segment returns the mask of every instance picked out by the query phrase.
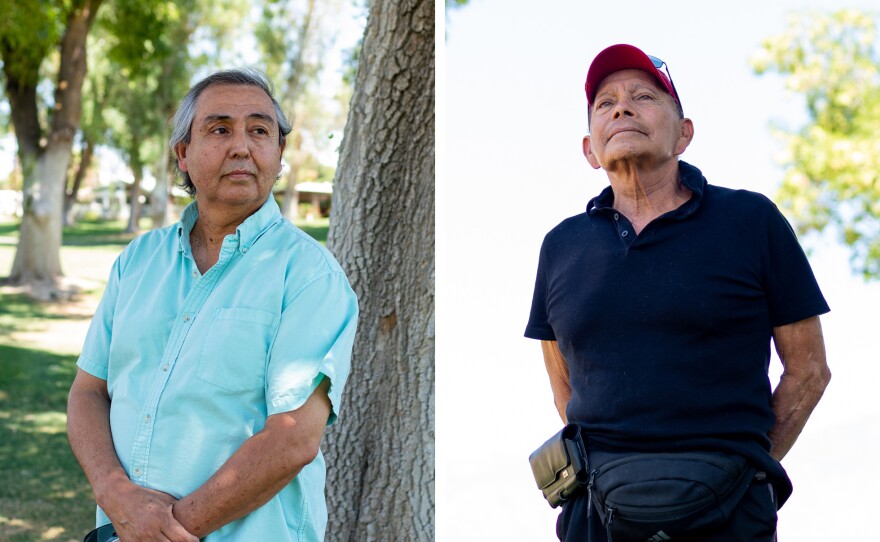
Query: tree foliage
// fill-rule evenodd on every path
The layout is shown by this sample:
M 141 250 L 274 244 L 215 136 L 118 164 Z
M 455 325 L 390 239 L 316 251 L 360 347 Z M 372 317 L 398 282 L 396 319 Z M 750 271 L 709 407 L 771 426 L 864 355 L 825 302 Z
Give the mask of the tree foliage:
M 6 1 L 0 2 L 0 49 L 7 53 L 3 55 L 3 70 L 10 78 L 34 85 L 38 82 L 38 70 L 43 61 L 57 45 L 63 31 L 63 12 L 59 3 L 45 0 L 16 0 L 16 3 Z
M 298 209 L 297 182 L 320 179 L 320 170 L 308 165 L 316 163 L 315 156 L 328 150 L 331 142 L 327 136 L 344 125 L 347 103 L 334 114 L 320 84 L 327 74 L 326 58 L 339 33 L 338 14 L 342 8 L 340 0 L 265 0 L 254 31 L 266 72 L 276 85 L 278 101 L 291 120 L 292 126 L 284 156 L 288 169 L 284 176 L 285 187 L 282 212 L 291 219 L 296 217 Z
M 878 53 L 877 15 L 851 10 L 842 10 L 831 14 L 805 13 L 793 15 L 785 31 L 764 41 L 751 61 L 757 74 L 775 72 L 785 77 L 787 90 L 804 97 L 808 124 L 797 130 L 776 129 L 785 146 L 785 177 L 778 196 L 780 205 L 788 211 L 800 233 L 834 231 L 851 250 L 852 267 L 867 279 L 880 279 L 880 140 L 875 133 L 880 123 L 880 57 Z

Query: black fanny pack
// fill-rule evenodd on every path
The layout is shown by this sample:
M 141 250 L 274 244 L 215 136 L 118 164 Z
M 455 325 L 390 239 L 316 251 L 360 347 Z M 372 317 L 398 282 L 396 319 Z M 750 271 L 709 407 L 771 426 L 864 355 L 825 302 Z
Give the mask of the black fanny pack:
M 589 454 L 594 464 L 588 464 L 587 454 L 570 463 L 584 465 L 589 472 L 585 480 L 579 475 L 577 487 L 564 487 L 562 501 L 576 493 L 586 491 L 591 502 L 590 509 L 595 508 L 606 529 L 609 542 L 643 542 L 673 540 L 685 535 L 690 537 L 712 531 L 728 519 L 744 495 L 756 473 L 744 457 L 712 452 L 666 453 L 612 453 L 598 452 Z M 530 462 L 537 482 L 551 506 L 556 507 L 545 489 L 563 485 L 563 476 L 558 473 L 550 483 L 550 473 L 566 472 L 555 462 L 560 457 L 559 453 L 546 455 L 546 462 L 537 458 L 553 448 L 552 442 L 565 439 L 566 434 L 580 438 L 580 431 L 570 430 L 571 424 L 531 455 Z M 575 449 L 586 449 L 582 442 Z

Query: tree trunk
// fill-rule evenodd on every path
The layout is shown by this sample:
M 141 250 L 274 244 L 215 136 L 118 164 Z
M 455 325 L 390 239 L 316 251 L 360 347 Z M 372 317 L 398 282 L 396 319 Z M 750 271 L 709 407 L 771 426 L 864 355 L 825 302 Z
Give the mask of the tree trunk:
M 329 525 L 326 539 L 333 542 L 368 541 L 425 541 L 434 539 L 434 3 L 424 0 L 373 0 L 366 30 L 355 89 L 336 176 L 328 244 L 346 271 L 359 298 L 361 313 L 349 380 L 339 425 L 329 431 L 325 446 L 328 468 Z
M 73 216 L 73 207 L 76 202 L 79 190 L 91 164 L 95 146 L 91 140 L 85 138 L 80 159 L 70 190 L 65 194 L 63 216 L 63 225 L 67 226 L 71 225 L 75 222 Z
M 9 279 L 10 283 L 35 286 L 42 292 L 41 297 L 56 298 L 59 294 L 55 283 L 62 274 L 60 262 L 63 202 L 68 168 L 71 159 L 72 143 L 80 122 L 82 86 L 86 71 L 86 39 L 96 11 L 103 0 L 84 0 L 70 11 L 60 45 L 60 59 L 51 124 L 46 146 L 39 155 L 32 169 L 24 161 L 23 212 L 18 245 Z
M 298 165 L 295 161 L 291 161 L 290 166 L 290 170 L 287 176 L 287 184 L 284 191 L 281 212 L 287 218 L 292 221 L 299 217 L 299 194 L 296 188 L 296 176 L 298 172 Z
M 161 228 L 170 223 L 170 209 L 169 200 L 170 174 L 169 165 L 170 155 L 166 152 L 161 152 L 154 167 L 154 175 L 156 179 L 156 185 L 151 195 L 151 212 L 152 228 L 155 229 Z
M 281 213 L 291 221 L 299 217 L 299 193 L 296 188 L 297 178 L 302 157 L 302 147 L 303 139 L 298 127 L 295 127 L 287 139 L 288 140 L 286 154 L 289 160 L 289 165 L 290 169 L 287 175 L 287 183 L 282 201 Z
M 129 217 L 127 226 L 125 232 L 135 234 L 139 233 L 139 221 L 141 213 L 140 190 L 142 178 L 142 165 L 138 163 L 133 165 L 132 169 L 133 175 L 133 181 L 130 189 L 129 198 L 130 202 L 129 207 Z
M 33 67 L 33 82 L 28 82 L 10 70 L 8 64 L 4 64 L 4 73 L 6 85 L 6 93 L 10 106 L 10 116 L 17 142 L 19 158 L 22 164 L 23 176 L 27 176 L 28 169 L 27 164 L 35 165 L 40 149 L 40 142 L 41 132 L 38 114 L 37 95 L 37 79 L 38 65 Z
M 296 53 L 292 59 L 283 102 L 289 107 L 290 113 L 294 114 L 297 101 L 301 98 L 302 90 L 305 80 L 303 76 L 306 54 L 311 48 L 314 40 L 312 34 L 312 26 L 315 13 L 315 0 L 308 0 L 306 12 L 298 31 L 297 46 Z M 291 119 L 294 124 L 292 133 L 288 136 L 288 144 L 293 143 L 286 153 L 290 161 L 290 171 L 287 177 L 287 184 L 282 202 L 282 214 L 290 220 L 297 218 L 299 214 L 299 199 L 296 187 L 297 177 L 301 160 L 302 136 L 300 132 L 302 121 L 294 115 Z
M 61 217 L 62 213 L 63 189 L 70 157 L 70 146 L 61 141 L 49 146 L 37 159 L 36 166 L 25 168 L 23 195 L 23 215 L 21 221 L 18 246 L 9 279 L 12 284 L 29 285 L 43 292 L 51 292 L 57 279 L 62 275 L 60 252 L 62 233 Z M 46 297 L 56 297 L 51 293 L 46 293 Z M 57 179 L 62 182 L 50 182 Z

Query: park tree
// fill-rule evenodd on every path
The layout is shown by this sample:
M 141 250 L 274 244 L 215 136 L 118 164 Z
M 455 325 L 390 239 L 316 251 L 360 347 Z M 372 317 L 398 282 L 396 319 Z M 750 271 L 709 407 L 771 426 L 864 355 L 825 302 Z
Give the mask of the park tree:
M 103 0 L 74 0 L 53 2 L 34 0 L 23 0 L 13 3 L 4 1 L 0 6 L 0 57 L 3 61 L 5 88 L 18 147 L 18 154 L 23 176 L 23 213 L 19 234 L 19 241 L 8 282 L 33 287 L 47 297 L 58 296 L 57 280 L 62 274 L 60 259 L 61 229 L 64 191 L 74 138 L 80 123 L 83 80 L 86 74 L 86 39 Z M 53 51 L 58 51 L 53 98 L 47 120 L 41 122 L 41 109 L 37 89 L 41 79 L 40 71 Z
M 194 72 L 205 66 L 221 62 L 220 57 L 234 48 L 236 34 L 233 22 L 245 18 L 249 3 L 243 0 L 115 0 L 104 12 L 99 22 L 99 30 L 107 48 L 103 83 L 107 89 L 106 111 L 113 120 L 108 141 L 124 156 L 134 179 L 129 189 L 130 209 L 127 232 L 137 232 L 140 215 L 141 182 L 147 170 L 151 170 L 156 183 L 151 195 L 151 215 L 153 227 L 163 227 L 169 220 L 168 200 L 171 180 L 171 154 L 165 147 L 168 137 L 168 121 L 180 97 L 185 94 Z M 201 52 L 191 52 L 194 42 Z
M 435 35 L 434 2 L 423 0 L 372 0 L 335 179 L 328 246 L 339 258 L 359 298 L 361 313 L 352 359 L 352 371 L 345 395 L 341 423 L 328 432 L 325 452 L 328 457 L 329 540 L 337 542 L 434 540 L 434 142 L 434 51 Z
M 101 48 L 100 40 L 97 44 L 93 43 L 88 47 L 88 63 L 90 68 L 83 86 L 83 108 L 78 149 L 74 149 L 69 177 L 65 191 L 62 217 L 64 226 L 70 226 L 75 223 L 74 208 L 84 181 L 92 167 L 97 147 L 106 140 L 106 124 L 104 120 L 104 109 L 107 99 L 106 87 L 103 83 L 105 77 L 100 73 L 100 69 L 104 63 L 96 62 L 96 55 L 105 55 L 106 51 Z
M 148 60 L 155 62 L 155 92 L 149 105 L 164 120 L 156 135 L 163 149 L 170 135 L 168 123 L 179 101 L 188 90 L 192 78 L 199 70 L 223 65 L 227 57 L 239 52 L 241 39 L 245 30 L 240 23 L 246 16 L 251 4 L 250 0 L 167 0 L 161 3 L 164 11 L 160 14 L 163 32 L 153 38 L 163 53 L 159 62 L 149 50 L 144 51 Z M 151 166 L 156 185 L 151 195 L 151 216 L 153 228 L 162 227 L 170 221 L 169 194 L 176 175 L 172 170 L 173 158 L 171 152 L 158 152 L 151 155 Z M 148 4 L 157 5 L 156 0 L 142 0 Z
M 804 98 L 808 123 L 799 129 L 775 128 L 784 143 L 785 174 L 778 198 L 780 204 L 792 218 L 800 233 L 833 231 L 851 251 L 851 265 L 867 280 L 880 278 L 880 139 L 876 134 L 880 121 L 880 60 L 876 16 L 853 10 L 842 10 L 831 14 L 805 13 L 792 15 L 787 30 L 766 40 L 751 61 L 757 74 L 777 73 L 783 76 L 788 90 Z
M 314 162 L 316 154 L 329 144 L 326 135 L 344 124 L 344 115 L 333 115 L 319 88 L 320 79 L 325 69 L 324 57 L 337 37 L 338 14 L 341 9 L 340 0 L 264 0 L 260 19 L 257 24 L 255 34 L 261 51 L 266 73 L 277 85 L 276 95 L 282 108 L 289 116 L 292 123 L 284 158 L 288 166 L 285 176 L 285 186 L 281 209 L 285 216 L 292 219 L 297 217 L 299 200 L 296 185 L 307 169 L 316 174 L 316 169 L 307 167 L 309 162 Z
M 104 85 L 107 89 L 106 120 L 110 126 L 109 141 L 124 157 L 132 175 L 132 182 L 129 188 L 129 211 L 127 233 L 137 233 L 141 209 L 141 185 L 146 169 L 155 165 L 154 176 L 158 185 L 167 184 L 167 164 L 165 146 L 167 117 L 173 106 L 170 90 L 177 90 L 188 81 L 186 75 L 176 71 L 169 73 L 169 68 L 181 67 L 180 57 L 186 58 L 187 39 L 192 30 L 189 21 L 196 3 L 192 0 L 177 2 L 157 2 L 153 0 L 115 0 L 104 12 L 99 22 L 99 28 L 107 45 L 106 68 L 103 72 Z M 164 224 L 164 212 L 167 206 L 167 188 L 164 194 L 160 192 L 154 203 L 159 209 L 154 224 Z M 184 41 L 174 42 L 182 37 Z

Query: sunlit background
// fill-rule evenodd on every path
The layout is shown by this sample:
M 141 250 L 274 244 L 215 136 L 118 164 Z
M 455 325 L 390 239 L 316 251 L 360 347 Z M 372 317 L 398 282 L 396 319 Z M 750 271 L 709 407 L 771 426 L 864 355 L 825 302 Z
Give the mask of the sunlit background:
M 586 132 L 586 104 L 582 86 L 590 61 L 604 46 L 628 42 L 667 61 L 687 115 L 695 122 L 696 138 L 682 158 L 700 168 L 712 184 L 754 190 L 774 198 L 784 173 L 776 161 L 783 147 L 770 133 L 770 123 L 795 130 L 806 122 L 803 98 L 787 92 L 779 75 L 756 76 L 749 62 L 763 40 L 785 30 L 789 12 L 808 10 L 828 12 L 846 7 L 877 9 L 876 1 L 747 1 L 732 3 L 690 1 L 603 3 L 570 0 L 544 3 L 504 0 L 476 0 L 448 12 L 440 98 L 443 130 L 438 171 L 438 220 L 437 539 L 443 541 L 498 540 L 553 541 L 556 512 L 549 508 L 534 485 L 527 459 L 531 451 L 562 426 L 555 412 L 538 342 L 522 337 L 528 314 L 540 244 L 545 233 L 566 217 L 582 212 L 588 200 L 608 184 L 605 173 L 592 170 L 581 155 L 581 140 Z M 867 285 L 849 270 L 848 252 L 829 235 L 803 240 L 832 313 L 822 318 L 833 381 L 796 445 L 783 463 L 795 483 L 795 494 L 780 512 L 779 534 L 782 541 L 870 540 L 880 472 L 876 465 L 880 407 L 875 399 L 880 349 L 876 339 L 880 284 Z M 776 359 L 770 373 L 775 383 L 781 368 Z

